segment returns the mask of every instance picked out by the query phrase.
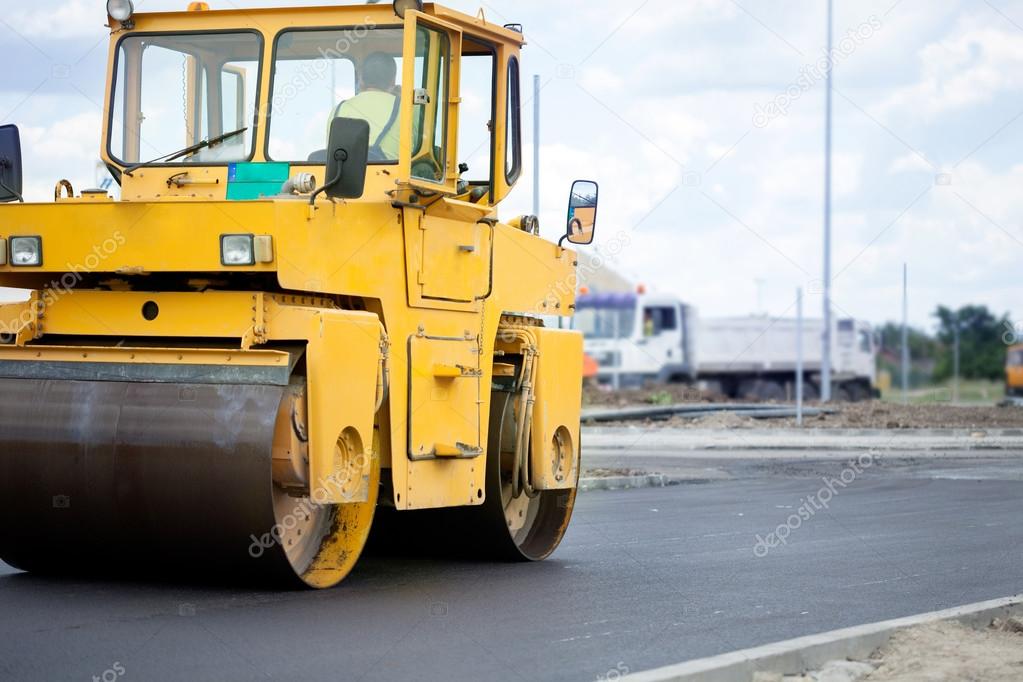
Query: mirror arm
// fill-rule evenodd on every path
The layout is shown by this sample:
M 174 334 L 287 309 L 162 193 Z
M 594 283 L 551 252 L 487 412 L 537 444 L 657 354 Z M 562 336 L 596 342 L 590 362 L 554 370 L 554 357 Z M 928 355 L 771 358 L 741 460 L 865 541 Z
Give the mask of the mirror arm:
M 348 157 L 348 153 L 344 150 L 339 150 L 335 152 L 335 159 L 339 161 L 338 171 L 333 178 L 324 185 L 313 192 L 310 199 L 310 206 L 315 206 L 316 197 L 339 183 L 343 175 L 344 163 Z

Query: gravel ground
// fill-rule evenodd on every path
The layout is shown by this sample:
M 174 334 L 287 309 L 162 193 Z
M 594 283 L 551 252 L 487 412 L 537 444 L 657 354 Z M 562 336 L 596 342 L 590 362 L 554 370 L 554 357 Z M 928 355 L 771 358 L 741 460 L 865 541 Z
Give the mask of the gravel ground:
M 805 419 L 805 425 L 812 428 L 916 429 L 923 428 L 981 429 L 988 428 L 1023 428 L 1023 406 L 958 406 L 947 404 L 903 405 L 879 401 L 860 403 L 828 405 L 836 412 Z M 700 394 L 693 389 L 678 385 L 670 385 L 659 389 L 622 391 L 615 393 L 589 388 L 585 391 L 584 400 L 587 407 L 605 407 L 609 408 L 656 404 L 717 402 L 713 397 Z M 726 412 L 695 419 L 678 417 L 654 423 L 684 428 L 790 428 L 795 426 L 795 419 L 777 419 L 757 420 Z
M 937 622 L 899 631 L 867 661 L 832 661 L 817 672 L 785 676 L 769 673 L 757 673 L 754 682 L 917 682 L 923 680 L 930 682 L 1019 682 L 1023 677 L 1023 623 L 1014 618 L 1007 622 L 997 621 L 989 628 L 980 630 L 952 621 Z

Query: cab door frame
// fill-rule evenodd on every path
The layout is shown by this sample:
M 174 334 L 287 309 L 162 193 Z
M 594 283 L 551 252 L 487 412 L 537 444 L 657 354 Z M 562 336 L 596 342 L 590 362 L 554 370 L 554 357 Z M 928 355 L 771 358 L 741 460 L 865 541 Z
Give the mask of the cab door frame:
M 460 67 L 463 31 L 458 26 L 417 11 L 408 11 L 405 16 L 404 40 L 402 66 L 402 98 L 400 111 L 401 131 L 401 149 L 398 168 L 398 184 L 407 188 L 450 195 L 457 195 L 457 184 L 459 179 L 457 153 L 460 94 Z M 432 115 L 424 117 L 422 134 L 424 141 L 436 131 L 436 116 L 441 115 L 441 106 L 445 107 L 446 120 L 443 134 L 445 138 L 443 180 L 435 183 L 412 175 L 413 138 L 413 119 L 415 112 L 415 92 L 418 86 L 415 78 L 417 41 L 420 27 L 442 32 L 448 37 L 447 74 L 433 73 L 430 78 L 446 76 L 444 91 L 445 102 L 438 102 L 432 108 Z M 427 55 L 424 67 L 427 71 L 436 69 L 439 58 Z

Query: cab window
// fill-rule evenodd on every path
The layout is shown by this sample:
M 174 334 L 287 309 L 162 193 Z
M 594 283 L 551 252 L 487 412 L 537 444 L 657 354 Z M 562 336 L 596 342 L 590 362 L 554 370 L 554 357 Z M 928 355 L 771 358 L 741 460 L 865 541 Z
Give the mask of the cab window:
M 360 118 L 370 123 L 371 164 L 397 163 L 400 133 L 399 107 L 402 94 L 399 86 L 402 70 L 403 30 L 399 28 L 358 28 L 283 31 L 275 41 L 267 157 L 273 160 L 294 163 L 324 163 L 330 122 L 337 116 Z
M 463 41 L 463 49 L 460 64 L 460 92 L 458 161 L 467 164 L 469 171 L 462 177 L 474 186 L 489 186 L 492 179 L 492 137 L 494 112 L 494 82 L 496 77 L 494 48 L 466 37 Z
M 509 60 L 507 79 L 508 83 L 506 121 L 506 179 L 509 184 L 513 184 L 518 178 L 521 173 L 522 166 L 521 131 L 521 94 L 519 64 L 518 59 L 514 57 Z
M 863 353 L 870 353 L 872 350 L 872 336 L 870 332 L 866 330 L 862 330 L 858 332 L 859 342 L 859 350 Z
M 414 72 L 416 88 L 413 94 L 413 120 L 418 123 L 421 133 L 414 136 L 411 171 L 413 178 L 439 184 L 444 182 L 447 175 L 447 137 L 448 125 L 449 73 L 451 57 L 451 46 L 449 37 L 444 31 L 420 25 L 417 29 Z
M 109 153 L 118 162 L 132 164 L 157 159 L 162 163 L 228 163 L 251 159 L 255 134 L 255 110 L 263 38 L 251 32 L 166 35 L 136 34 L 125 37 L 118 43 L 110 120 Z M 179 158 L 161 159 L 202 141 L 230 134 L 236 133 L 213 146 Z
M 655 336 L 668 331 L 674 331 L 678 329 L 678 322 L 675 308 L 669 307 L 649 307 L 644 310 L 644 336 L 649 337 Z

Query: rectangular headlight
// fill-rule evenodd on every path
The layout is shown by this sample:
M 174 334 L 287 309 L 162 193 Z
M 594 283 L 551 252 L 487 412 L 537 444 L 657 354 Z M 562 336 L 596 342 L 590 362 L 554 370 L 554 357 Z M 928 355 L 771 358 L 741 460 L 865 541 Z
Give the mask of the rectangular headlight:
M 256 264 L 254 241 L 254 236 L 250 234 L 229 234 L 221 236 L 221 263 L 225 266 L 252 266 Z
M 10 239 L 10 265 L 20 267 L 37 267 L 42 265 L 42 251 L 41 238 L 36 236 L 28 237 L 12 237 Z

